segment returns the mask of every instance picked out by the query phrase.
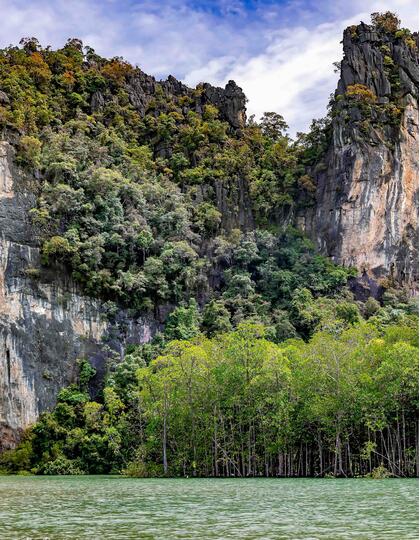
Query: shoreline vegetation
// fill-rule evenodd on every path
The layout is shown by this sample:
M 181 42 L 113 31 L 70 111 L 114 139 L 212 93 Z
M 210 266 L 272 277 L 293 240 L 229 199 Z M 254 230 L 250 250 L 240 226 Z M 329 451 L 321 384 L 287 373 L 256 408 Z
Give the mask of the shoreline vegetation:
M 109 376 L 102 392 L 94 401 L 89 398 L 88 384 L 95 371 L 87 361 L 80 361 L 79 383 L 60 391 L 55 409 L 42 415 L 15 451 L 5 452 L 0 458 L 2 472 L 32 471 L 37 474 L 96 474 L 119 473 L 133 477 L 306 477 L 412 477 L 418 475 L 417 432 L 417 379 L 418 365 L 417 316 L 403 315 L 398 323 L 384 324 L 381 312 L 365 321 L 320 330 L 307 342 L 301 339 L 291 339 L 279 344 L 269 341 L 262 325 L 242 322 L 236 330 L 209 338 L 200 334 L 188 340 L 173 340 L 164 346 L 160 354 L 147 365 L 139 348 L 132 350 Z

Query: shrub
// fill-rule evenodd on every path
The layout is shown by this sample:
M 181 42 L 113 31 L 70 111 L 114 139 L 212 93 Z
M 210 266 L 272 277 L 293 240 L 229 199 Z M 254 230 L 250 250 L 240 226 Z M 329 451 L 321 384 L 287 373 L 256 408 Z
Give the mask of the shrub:
M 90 364 L 87 360 L 83 359 L 78 361 L 79 367 L 79 384 L 81 388 L 86 388 L 90 380 L 94 377 L 96 373 L 96 369 L 92 366 Z
M 365 103 L 375 103 L 377 98 L 376 94 L 366 86 L 362 84 L 355 84 L 347 86 L 346 95 L 347 97 L 352 98 L 358 101 Z
M 387 11 L 383 13 L 375 12 L 371 14 L 371 21 L 374 26 L 379 29 L 391 33 L 395 33 L 399 28 L 401 22 L 397 15 L 391 11 Z
M 7 474 L 15 473 L 18 471 L 29 471 L 31 468 L 31 463 L 33 455 L 32 446 L 32 436 L 30 432 L 25 434 L 25 435 L 21 443 L 15 449 L 3 452 L 0 456 L 0 470 L 4 471 Z
M 199 331 L 200 314 L 199 313 L 197 304 L 194 299 L 190 299 L 189 304 L 186 306 L 181 305 L 171 312 L 168 318 L 165 333 L 168 339 L 179 339 L 186 340 L 198 335 Z
M 375 468 L 371 472 L 366 475 L 367 478 L 376 479 L 383 479 L 388 478 L 393 476 L 387 468 L 381 464 L 381 465 Z
M 368 318 L 376 314 L 380 308 L 381 307 L 379 302 L 374 298 L 373 297 L 369 297 L 364 306 L 365 317 L 366 316 Z
M 403 28 L 395 32 L 395 36 L 397 39 L 401 39 L 411 48 L 415 50 L 417 50 L 417 44 L 411 33 L 409 29 L 405 28 Z
M 306 174 L 299 178 L 298 182 L 301 187 L 306 191 L 310 193 L 312 193 L 316 192 L 316 185 L 313 179 L 307 174 Z
M 121 471 L 124 476 L 138 478 L 148 478 L 150 475 L 147 464 L 142 461 L 135 460 L 128 463 L 127 467 Z
M 40 163 L 41 150 L 42 144 L 40 140 L 33 136 L 26 135 L 21 137 L 20 142 L 18 156 L 18 161 L 24 164 L 33 166 L 34 167 L 38 167 Z
M 48 263 L 55 259 L 59 260 L 63 260 L 74 252 L 67 238 L 59 236 L 54 236 L 44 243 L 42 250 L 43 262 Z
M 213 205 L 207 202 L 199 204 L 195 211 L 195 222 L 200 230 L 208 234 L 214 233 L 220 225 L 222 215 L 217 208 Z
M 52 461 L 47 462 L 40 468 L 39 473 L 46 475 L 82 475 L 86 473 L 81 467 L 80 460 L 72 460 L 67 458 L 63 456 L 59 456 L 59 457 Z

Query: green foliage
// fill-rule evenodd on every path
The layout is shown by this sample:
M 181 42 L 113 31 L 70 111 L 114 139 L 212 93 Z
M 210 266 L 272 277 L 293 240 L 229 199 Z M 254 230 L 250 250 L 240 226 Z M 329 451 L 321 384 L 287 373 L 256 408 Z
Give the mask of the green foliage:
M 42 252 L 43 258 L 47 264 L 50 259 L 57 260 L 66 260 L 68 256 L 72 254 L 73 250 L 67 238 L 65 238 L 58 236 L 52 236 L 48 241 L 44 243 Z
M 263 135 L 270 139 L 274 141 L 278 140 L 284 137 L 284 133 L 289 127 L 282 116 L 280 114 L 273 112 L 265 112 L 262 117 L 260 121 L 261 130 Z
M 81 388 L 86 388 L 88 385 L 89 381 L 93 378 L 96 373 L 96 370 L 87 360 L 83 359 L 79 361 L 79 384 Z
M 74 460 L 68 459 L 61 455 L 54 460 L 46 463 L 39 471 L 41 474 L 48 475 L 80 475 L 85 474 L 84 470 L 80 467 L 79 460 Z
M 130 101 L 129 84 L 139 71 L 120 58 L 104 59 L 77 40 L 71 40 L 61 49 L 44 48 L 33 38 L 24 38 L 20 47 L 9 47 L 0 51 L 0 87 L 8 95 L 0 116 L 1 128 L 15 128 L 21 135 L 17 148 L 18 162 L 37 178 L 37 204 L 29 213 L 41 239 L 43 263 L 52 266 L 58 263 L 68 269 L 88 294 L 139 312 L 153 309 L 164 303 L 179 303 L 212 290 L 211 273 L 223 273 L 224 267 L 213 268 L 212 252 L 220 236 L 224 237 L 223 215 L 227 213 L 238 221 L 237 200 L 250 196 L 256 217 L 262 227 L 269 226 L 279 213 L 295 205 L 301 190 L 310 200 L 316 187 L 306 172 L 325 150 L 329 137 L 328 121 L 314 122 L 310 133 L 293 143 L 285 133 L 287 126 L 281 115 L 271 112 L 265 113 L 259 124 L 252 122 L 237 133 L 223 120 L 215 106 L 201 103 L 203 87 L 186 91 L 185 95 L 171 95 L 159 83 L 144 115 Z M 232 271 L 232 283 L 239 280 Z M 240 313 L 250 311 L 244 306 Z
M 375 299 L 373 297 L 369 297 L 364 306 L 364 309 L 366 317 L 368 318 L 377 313 L 381 307 L 379 302 Z
M 16 160 L 32 177 L 38 201 L 29 214 L 42 243 L 43 264 L 68 270 L 88 295 L 102 299 L 109 317 L 116 316 L 120 307 L 130 308 L 132 314 L 171 309 L 164 330 L 148 344 L 129 346 L 122 362 L 110 366 L 103 387 L 93 402 L 88 389 L 96 370 L 85 360 L 80 361 L 78 382 L 60 391 L 53 411 L 44 413 L 16 450 L 2 454 L 0 468 L 6 472 L 33 471 L 42 474 L 96 474 L 118 472 L 137 477 L 172 475 L 349 475 L 371 473 L 383 464 L 393 474 L 414 474 L 413 434 L 415 430 L 417 334 L 414 303 L 400 290 L 388 287 L 382 306 L 372 298 L 363 306 L 355 302 L 345 286 L 355 271 L 339 267 L 317 253 L 314 246 L 297 230 L 277 226 L 294 210 L 314 203 L 317 177 L 331 138 L 331 117 L 313 122 L 310 131 L 291 141 L 282 115 L 266 112 L 258 124 L 252 119 L 240 130 L 234 130 L 211 104 L 202 105 L 203 87 L 174 96 L 159 83 L 144 115 L 131 103 L 130 82 L 140 73 L 120 58 L 104 59 L 74 39 L 60 49 L 42 48 L 35 38 L 27 38 L 18 46 L 0 50 L 0 86 L 7 96 L 0 109 L 0 128 L 18 133 Z M 379 105 L 373 92 L 362 85 L 350 85 L 336 106 L 358 105 L 366 123 L 378 107 L 396 124 L 403 111 L 394 103 Z M 411 36 L 395 28 L 395 20 L 388 14 L 376 16 L 372 23 L 406 42 Z M 398 85 L 388 48 L 382 51 L 394 90 Z M 251 204 L 257 227 L 249 232 L 249 219 L 241 214 Z M 397 438 L 403 423 L 406 435 L 404 447 Z
M 40 163 L 40 159 L 42 143 L 38 138 L 31 136 L 22 136 L 20 140 L 20 145 L 18 157 L 18 162 L 34 167 L 38 167 Z
M 380 328 L 370 321 L 355 320 L 352 304 L 342 301 L 338 310 L 348 325 L 331 326 L 331 321 L 308 341 L 290 339 L 278 345 L 268 340 L 269 330 L 260 324 L 242 322 L 235 331 L 219 332 L 213 339 L 198 334 L 189 340 L 172 340 L 146 365 L 138 348 L 130 348 L 124 361 L 116 366 L 107 379 L 101 402 L 75 399 L 76 388 L 65 389 L 53 412 L 44 414 L 16 450 L 2 454 L 0 465 L 5 472 L 32 471 L 41 474 L 73 474 L 118 472 L 133 477 L 148 477 L 168 475 L 221 476 L 369 475 L 374 478 L 415 474 L 417 414 L 418 346 L 417 316 L 408 315 L 399 323 Z M 304 319 L 316 303 L 307 290 L 301 289 L 294 297 L 296 308 Z M 176 320 L 185 329 L 185 320 L 195 320 L 196 306 L 192 303 L 177 314 Z M 226 315 L 218 302 L 211 303 L 210 313 Z M 404 447 L 400 437 L 404 429 Z
M 415 51 L 417 51 L 417 44 L 410 30 L 406 28 L 402 28 L 402 29 L 396 31 L 394 35 L 398 39 L 402 39 L 409 47 Z
M 373 25 L 377 28 L 386 32 L 395 33 L 399 28 L 401 22 L 397 15 L 391 11 L 387 11 L 383 13 L 376 12 L 371 14 L 371 20 Z
M 199 329 L 200 316 L 197 304 L 194 299 L 190 299 L 189 304 L 185 306 L 178 306 L 175 310 L 171 312 L 168 318 L 165 330 L 165 334 L 168 339 L 187 340 L 192 338 L 199 334 Z
M 222 300 L 214 300 L 214 299 L 207 303 L 203 311 L 202 322 L 202 326 L 207 335 L 212 336 L 216 334 L 229 331 L 232 327 L 230 319 L 231 316 L 229 311 Z
M 32 436 L 30 430 L 24 435 L 23 439 L 16 450 L 9 450 L 0 454 L 0 472 L 15 474 L 21 471 L 30 471 L 32 466 L 33 453 L 32 442 Z
M 210 236 L 216 232 L 221 222 L 221 218 L 222 214 L 215 206 L 207 202 L 206 203 L 202 203 L 196 207 L 194 220 L 200 232 L 204 233 L 205 235 Z
M 80 391 L 77 386 L 73 385 L 62 389 L 59 393 L 57 398 L 59 402 L 67 403 L 72 405 L 77 404 L 82 404 L 89 400 L 88 395 L 84 392 Z
M 374 479 L 381 479 L 388 478 L 393 476 L 386 467 L 385 468 L 382 464 L 377 467 L 371 472 L 366 475 L 366 477 Z

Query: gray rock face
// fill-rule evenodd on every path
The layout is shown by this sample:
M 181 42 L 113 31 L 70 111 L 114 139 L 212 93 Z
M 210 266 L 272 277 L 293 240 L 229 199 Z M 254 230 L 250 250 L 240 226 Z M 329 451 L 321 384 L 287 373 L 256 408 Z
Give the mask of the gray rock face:
M 209 102 L 218 108 L 221 112 L 222 118 L 229 122 L 233 128 L 239 128 L 244 127 L 246 120 L 246 106 L 245 108 L 246 98 L 241 88 L 237 86 L 235 82 L 230 80 L 225 87 L 225 89 L 217 88 L 207 83 L 203 85 L 204 89 L 204 103 Z
M 343 48 L 344 56 L 341 66 L 341 75 L 336 94 L 344 94 L 349 85 L 362 84 L 373 90 L 379 98 L 390 95 L 396 91 L 391 89 L 391 69 L 387 69 L 385 56 L 392 60 L 399 75 L 400 83 L 398 94 L 403 96 L 409 93 L 414 96 L 418 96 L 419 71 L 418 66 L 418 54 L 402 39 L 395 39 L 392 35 L 375 31 L 368 25 L 361 23 L 356 29 L 352 28 L 345 29 L 343 37 Z
M 146 112 L 152 100 L 160 90 L 168 96 L 189 96 L 192 102 L 187 107 L 201 114 L 206 104 L 210 104 L 216 106 L 219 110 L 221 119 L 226 121 L 231 125 L 233 129 L 238 129 L 245 126 L 246 118 L 246 97 L 241 88 L 237 86 L 234 81 L 229 81 L 224 89 L 205 83 L 199 91 L 194 90 L 188 87 L 170 75 L 167 80 L 158 82 L 151 76 L 147 75 L 140 70 L 136 70 L 129 78 L 127 85 L 128 92 L 131 103 L 139 112 L 143 116 Z
M 137 68 L 127 78 L 126 87 L 130 102 L 143 117 L 158 96 L 162 93 L 168 97 L 178 97 L 185 96 L 190 98 L 190 103 L 182 105 L 184 109 L 191 110 L 202 114 L 206 104 L 215 105 L 219 110 L 221 119 L 228 122 L 234 131 L 245 126 L 246 118 L 246 97 L 241 88 L 232 80 L 227 83 L 224 89 L 206 83 L 197 89 L 191 89 L 171 75 L 164 81 L 158 81 L 152 76 L 146 74 Z M 92 95 L 90 106 L 93 112 L 101 110 L 108 101 L 112 100 L 112 96 L 103 94 L 99 90 Z M 154 113 L 159 114 L 159 106 Z M 156 102 L 152 105 L 156 108 Z
M 403 111 L 399 123 L 390 123 L 388 115 L 372 106 L 371 117 L 363 122 L 363 109 L 345 100 L 334 105 L 333 136 L 326 158 L 324 170 L 314 173 L 317 185 L 315 208 L 302 214 L 297 221 L 315 241 L 320 250 L 339 264 L 356 267 L 361 273 L 376 280 L 387 278 L 409 286 L 414 290 L 418 288 L 418 64 L 418 54 L 402 40 L 372 31 L 369 26 L 362 24 L 356 29 L 347 29 L 344 34 L 344 57 L 341 67 L 341 76 L 336 94 L 344 95 L 349 85 L 362 84 L 377 95 L 377 103 L 387 104 L 390 100 Z M 384 51 L 393 60 L 390 68 L 384 67 Z
M 57 392 L 64 386 L 73 381 L 76 374 L 76 358 L 87 357 L 97 369 L 97 381 L 103 376 L 107 362 L 121 357 L 125 343 L 141 343 L 149 341 L 160 325 L 156 321 L 147 319 L 129 320 L 122 311 L 113 323 L 107 322 L 100 302 L 84 297 L 74 283 L 61 272 L 41 271 L 39 248 L 29 223 L 28 212 L 34 203 L 28 182 L 13 165 L 13 151 L 8 142 L 0 142 L 0 451 L 15 445 L 23 428 L 35 422 L 41 412 L 52 407 L 55 403 Z

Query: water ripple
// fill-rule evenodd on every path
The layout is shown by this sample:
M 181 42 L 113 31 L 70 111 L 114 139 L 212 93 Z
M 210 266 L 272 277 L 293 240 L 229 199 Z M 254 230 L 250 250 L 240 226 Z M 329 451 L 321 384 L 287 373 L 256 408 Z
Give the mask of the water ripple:
M 6 540 L 146 539 L 161 540 L 185 539 L 204 540 L 218 539 L 311 540 L 354 540 L 409 540 L 418 538 L 418 481 L 413 479 L 364 480 L 282 479 L 131 479 L 115 477 L 0 477 L 0 538 Z

